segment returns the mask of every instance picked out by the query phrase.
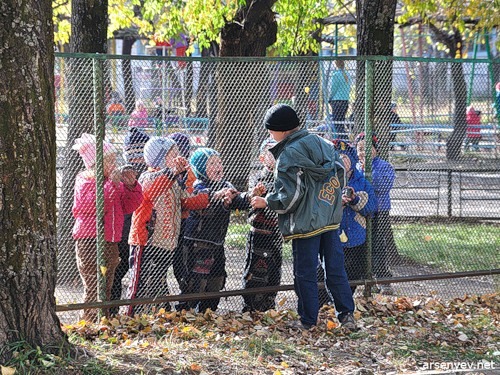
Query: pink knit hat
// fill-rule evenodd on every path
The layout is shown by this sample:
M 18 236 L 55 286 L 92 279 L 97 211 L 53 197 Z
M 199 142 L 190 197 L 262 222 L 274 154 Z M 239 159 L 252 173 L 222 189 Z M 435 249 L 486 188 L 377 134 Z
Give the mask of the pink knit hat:
M 78 151 L 87 169 L 91 168 L 95 165 L 96 159 L 96 139 L 94 135 L 86 133 L 83 133 L 80 138 L 76 139 L 72 149 Z M 109 155 L 114 153 L 114 148 L 111 143 L 103 140 L 103 150 L 104 156 Z

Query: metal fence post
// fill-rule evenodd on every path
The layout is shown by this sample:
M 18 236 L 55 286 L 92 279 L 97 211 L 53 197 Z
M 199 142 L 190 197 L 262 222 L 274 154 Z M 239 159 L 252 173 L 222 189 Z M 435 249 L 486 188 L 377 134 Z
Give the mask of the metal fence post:
M 452 171 L 450 168 L 447 172 L 447 213 L 448 217 L 452 217 Z
M 493 58 L 491 52 L 490 42 L 489 38 L 489 34 L 487 31 L 485 34 L 485 42 L 487 53 L 488 61 L 489 59 L 488 66 L 488 70 L 491 83 L 492 100 L 495 106 L 496 107 L 496 99 L 495 80 L 493 68 Z M 497 127 L 500 127 L 500 108 L 496 108 L 496 125 L 493 126 L 494 144 L 494 149 L 495 157 L 498 157 L 497 138 Z
M 103 145 L 105 130 L 103 87 L 103 61 L 98 58 L 93 58 L 93 92 L 94 114 L 94 121 L 96 140 L 96 216 L 97 239 L 96 241 L 97 261 L 97 284 L 99 301 L 106 301 L 106 263 L 104 258 L 105 246 L 104 223 L 104 160 Z M 102 309 L 99 313 L 102 314 Z
M 373 124 L 373 103 L 374 81 L 374 61 L 370 60 L 365 60 L 365 105 L 364 109 L 365 121 L 365 161 L 364 165 L 365 171 L 365 176 L 368 181 L 372 182 L 372 141 L 371 143 Z M 372 259 L 372 221 L 370 217 L 367 217 L 366 224 L 366 236 L 367 258 L 367 274 L 366 276 L 368 280 L 373 280 Z M 364 293 L 367 297 L 371 295 L 371 287 L 369 285 L 365 287 Z

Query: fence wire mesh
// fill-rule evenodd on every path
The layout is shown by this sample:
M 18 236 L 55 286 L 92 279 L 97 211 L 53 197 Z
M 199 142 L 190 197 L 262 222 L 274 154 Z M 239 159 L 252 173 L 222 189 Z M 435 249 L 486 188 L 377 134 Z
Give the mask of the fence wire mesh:
M 498 228 L 500 200 L 500 176 L 498 164 L 500 92 L 496 92 L 491 61 L 456 62 L 433 60 L 374 61 L 374 77 L 365 77 L 364 60 L 304 59 L 122 59 L 82 57 L 59 55 L 56 60 L 56 94 L 59 270 L 56 297 L 59 305 L 111 300 L 154 297 L 266 287 L 293 285 L 293 247 L 279 233 L 276 214 L 267 209 L 251 209 L 250 198 L 273 190 L 273 158 L 267 149 L 273 145 L 262 124 L 266 110 L 276 102 L 293 105 L 306 129 L 331 140 L 341 139 L 355 150 L 351 169 L 361 171 L 349 180 L 353 202 L 346 204 L 339 234 L 345 246 L 346 268 L 350 280 L 400 278 L 448 273 L 499 269 L 500 239 Z M 294 291 L 273 290 L 230 297 L 116 307 L 110 312 L 137 313 L 156 307 L 232 310 L 265 310 L 282 306 L 295 307 Z M 419 281 L 377 285 L 372 292 L 412 295 L 435 293 L 446 296 L 498 291 L 498 274 L 445 280 Z M 364 95 L 372 96 L 374 111 L 369 113 L 377 139 L 372 184 L 362 177 L 364 159 L 363 142 L 354 143 L 357 135 L 365 129 Z M 96 152 L 103 147 L 104 194 L 96 193 Z M 103 218 L 104 227 L 103 261 L 97 262 L 97 224 Z M 367 218 L 372 218 L 372 244 L 369 251 L 363 238 Z M 104 116 L 105 142 L 96 144 L 98 117 Z M 366 79 L 373 79 L 374 93 L 364 93 Z M 85 309 L 84 318 L 95 319 L 96 309 Z M 355 205 L 357 195 L 374 207 Z M 97 216 L 96 201 L 104 207 L 104 218 Z M 61 317 L 75 320 L 78 315 L 66 312 Z M 324 292 L 319 301 L 327 303 L 330 297 Z M 318 278 L 322 282 L 323 272 L 319 267 Z M 343 154 L 346 148 L 335 142 Z

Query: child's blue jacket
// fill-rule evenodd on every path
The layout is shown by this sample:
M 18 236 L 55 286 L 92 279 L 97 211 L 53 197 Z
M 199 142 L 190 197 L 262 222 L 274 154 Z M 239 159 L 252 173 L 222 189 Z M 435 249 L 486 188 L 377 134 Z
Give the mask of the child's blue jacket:
M 369 181 L 365 179 L 361 172 L 354 168 L 352 174 L 348 182 L 347 186 L 353 188 L 357 196 L 352 202 L 344 207 L 342 220 L 340 228 L 340 233 L 344 232 L 349 240 L 342 245 L 346 248 L 349 248 L 361 245 L 366 241 L 366 217 L 371 216 L 377 211 L 377 199 L 373 188 Z

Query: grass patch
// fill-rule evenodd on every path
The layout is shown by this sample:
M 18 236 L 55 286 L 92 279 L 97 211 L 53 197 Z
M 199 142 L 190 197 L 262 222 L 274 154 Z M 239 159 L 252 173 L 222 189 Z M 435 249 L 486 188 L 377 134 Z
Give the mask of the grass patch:
M 495 359 L 493 355 L 485 354 L 478 350 L 461 348 L 462 347 L 450 346 L 445 346 L 437 345 L 424 340 L 420 341 L 412 340 L 402 345 L 394 346 L 394 353 L 396 358 L 414 358 L 418 356 L 421 358 L 427 358 L 438 359 L 441 361 L 463 361 L 476 362 L 484 360 L 489 361 Z
M 393 224 L 393 231 L 399 254 L 404 256 L 420 264 L 438 267 L 445 271 L 454 272 L 500 268 L 500 263 L 498 255 L 500 249 L 500 231 L 497 226 L 465 223 L 452 224 L 448 223 L 439 224 L 433 223 L 412 223 L 408 224 Z M 226 246 L 245 250 L 250 225 L 246 223 L 231 223 L 226 238 Z M 292 253 L 291 242 L 285 242 L 283 248 L 283 260 L 292 260 Z
M 250 337 L 247 341 L 243 341 L 240 346 L 247 351 L 254 357 L 263 356 L 274 356 L 278 353 L 284 354 L 289 356 L 293 355 L 298 358 L 303 358 L 307 357 L 308 353 L 303 351 L 303 348 L 299 348 L 295 345 L 288 343 L 281 337 L 275 334 L 274 334 L 267 338 L 255 337 Z
M 419 263 L 438 267 L 447 271 L 466 271 L 499 268 L 500 264 L 498 255 L 500 248 L 500 231 L 498 227 L 487 225 L 455 224 L 398 224 L 393 226 L 394 235 L 399 254 L 407 257 Z
M 240 248 L 243 249 L 246 247 L 247 238 L 250 228 L 250 224 L 245 224 L 231 223 L 228 228 L 228 230 L 225 243 L 227 246 Z
M 16 369 L 16 374 L 31 375 L 70 375 L 74 374 L 83 375 L 109 375 L 113 374 L 113 369 L 102 361 L 96 358 L 84 358 L 74 359 L 71 354 L 66 350 L 69 348 L 47 348 L 43 351 L 39 346 L 35 347 L 29 344 L 25 341 L 18 341 L 3 347 L 0 353 L 1 355 L 6 350 L 12 353 L 12 357 L 7 362 L 2 364 L 5 368 L 2 372 L 8 373 L 8 370 Z M 72 340 L 80 344 L 85 342 L 84 338 L 76 339 Z M 52 354 L 48 352 L 58 353 Z
M 500 231 L 497 226 L 461 223 L 457 224 L 412 223 L 410 224 L 393 224 L 393 231 L 399 254 L 409 258 L 420 264 L 438 267 L 445 271 L 454 272 L 491 269 L 500 267 L 498 254 L 500 250 Z M 242 249 L 245 249 L 250 225 L 245 223 L 231 223 L 226 238 L 226 246 Z M 286 242 L 283 247 L 283 260 L 292 260 L 292 253 L 291 242 Z

